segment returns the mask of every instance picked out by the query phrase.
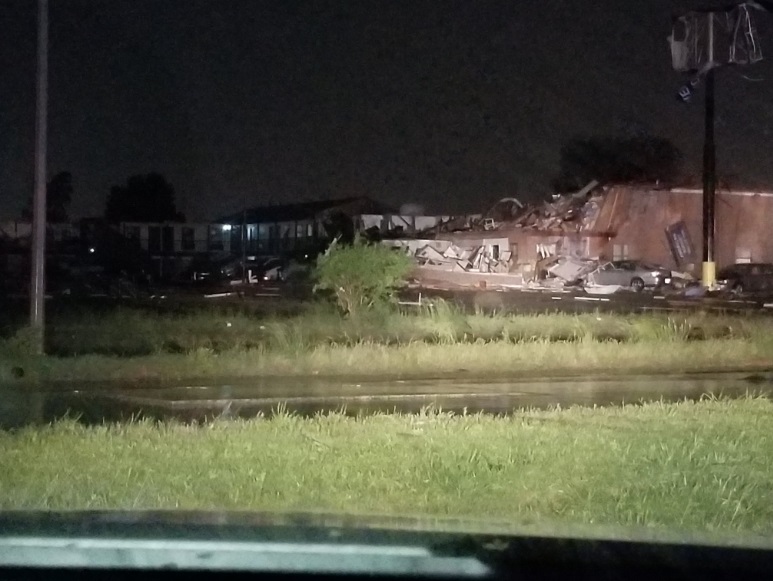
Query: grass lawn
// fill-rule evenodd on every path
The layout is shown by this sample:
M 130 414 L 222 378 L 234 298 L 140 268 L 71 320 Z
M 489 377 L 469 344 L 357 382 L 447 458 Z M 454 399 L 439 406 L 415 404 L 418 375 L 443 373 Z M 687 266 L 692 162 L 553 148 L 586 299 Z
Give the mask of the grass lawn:
M 409 377 L 447 375 L 462 371 L 486 377 L 550 372 L 554 374 L 654 372 L 681 372 L 703 370 L 773 369 L 773 317 L 712 315 L 701 313 L 664 315 L 568 314 L 529 315 L 480 313 L 466 314 L 440 301 L 433 309 L 411 313 L 383 311 L 346 319 L 325 305 L 310 304 L 293 315 L 275 315 L 211 309 L 194 312 L 162 313 L 122 308 L 97 313 L 86 311 L 55 316 L 47 333 L 47 357 L 30 357 L 24 332 L 0 341 L 0 382 L 51 380 L 170 380 L 289 375 Z
M 0 509 L 195 509 L 306 510 L 395 515 L 470 517 L 524 524 L 550 522 L 602 525 L 641 525 L 699 532 L 716 531 L 773 534 L 773 402 L 758 397 L 734 401 L 718 400 L 609 408 L 519 412 L 511 417 L 464 416 L 430 413 L 415 415 L 381 415 L 358 418 L 333 415 L 305 419 L 288 415 L 245 421 L 221 421 L 203 426 L 148 423 L 86 427 L 70 422 L 0 434 Z

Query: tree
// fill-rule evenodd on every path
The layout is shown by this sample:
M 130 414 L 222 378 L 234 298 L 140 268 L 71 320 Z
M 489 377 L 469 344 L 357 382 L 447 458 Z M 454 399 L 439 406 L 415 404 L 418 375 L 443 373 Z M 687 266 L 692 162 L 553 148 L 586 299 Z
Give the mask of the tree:
M 369 244 L 357 237 L 352 244 L 342 244 L 338 239 L 334 240 L 325 252 L 318 257 L 314 274 L 316 281 L 314 289 L 331 291 L 340 309 L 346 314 L 354 316 L 363 308 L 367 309 L 388 302 L 403 283 L 412 267 L 412 259 L 402 252 L 379 244 Z
M 184 222 L 185 218 L 181 213 L 177 212 L 174 199 L 175 195 L 174 188 L 160 173 L 150 173 L 146 175 L 137 175 L 129 177 L 125 186 L 112 186 L 107 202 L 105 216 L 108 221 L 113 223 L 124 222 Z
M 553 180 L 553 187 L 560 192 L 579 190 L 593 179 L 604 183 L 616 182 L 616 183 L 672 181 L 679 176 L 683 157 L 679 149 L 667 139 L 646 134 L 627 137 L 575 137 L 562 147 L 561 151 L 559 175 Z
M 70 172 L 65 171 L 57 174 L 46 184 L 46 221 L 49 223 L 63 223 L 69 221 L 68 209 L 72 199 L 73 187 L 72 176 Z M 24 220 L 31 221 L 33 216 L 32 204 L 31 196 L 22 212 L 22 217 Z

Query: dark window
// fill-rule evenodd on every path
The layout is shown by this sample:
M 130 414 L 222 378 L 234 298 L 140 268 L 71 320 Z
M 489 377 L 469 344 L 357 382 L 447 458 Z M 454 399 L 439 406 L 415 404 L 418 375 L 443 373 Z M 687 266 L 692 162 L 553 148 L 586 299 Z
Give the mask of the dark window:
M 222 226 L 212 226 L 209 231 L 209 249 L 217 251 L 218 250 L 223 250 L 224 247 Z
M 238 254 L 242 252 L 242 230 L 241 226 L 232 226 L 230 232 L 230 251 L 235 254 Z
M 161 227 L 157 226 L 150 226 L 148 229 L 148 251 L 152 254 L 156 254 L 160 253 L 161 249 Z
M 125 230 L 125 237 L 138 247 L 141 243 L 141 228 L 138 226 L 128 226 Z
M 174 227 L 170 226 L 165 226 L 162 230 L 162 237 L 163 253 L 174 253 Z
M 181 239 L 182 249 L 184 251 L 195 251 L 195 232 L 194 228 L 190 227 L 182 227 Z

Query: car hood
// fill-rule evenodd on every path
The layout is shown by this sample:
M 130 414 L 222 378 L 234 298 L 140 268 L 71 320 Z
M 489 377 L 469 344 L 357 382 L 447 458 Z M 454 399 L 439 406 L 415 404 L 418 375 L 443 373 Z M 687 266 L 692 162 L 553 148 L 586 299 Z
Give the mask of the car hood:
M 520 525 L 469 520 L 301 513 L 133 512 L 0 513 L 0 577 L 6 572 L 17 573 L 15 578 L 59 574 L 64 570 L 101 575 L 111 569 L 124 578 L 143 576 L 148 572 L 216 572 L 225 578 L 245 573 L 292 573 L 296 575 L 356 575 L 369 578 L 439 579 L 508 579 L 519 573 L 522 578 L 554 578 L 559 574 L 573 578 L 621 577 L 647 570 L 656 578 L 664 574 L 718 578 L 759 577 L 773 570 L 773 544 L 769 538 L 698 536 L 649 528 L 635 531 L 544 525 Z
M 71 538 L 148 538 L 174 540 L 201 540 L 269 542 L 306 542 L 387 544 L 397 542 L 445 548 L 459 554 L 475 554 L 495 539 L 499 544 L 511 542 L 584 543 L 624 543 L 739 548 L 773 551 L 773 537 L 749 534 L 703 533 L 652 527 L 626 527 L 545 522 L 519 523 L 504 521 L 474 519 L 371 515 L 315 512 L 158 511 L 151 510 L 126 511 L 0 511 L 0 562 L 3 554 L 1 543 L 9 538 L 30 537 Z

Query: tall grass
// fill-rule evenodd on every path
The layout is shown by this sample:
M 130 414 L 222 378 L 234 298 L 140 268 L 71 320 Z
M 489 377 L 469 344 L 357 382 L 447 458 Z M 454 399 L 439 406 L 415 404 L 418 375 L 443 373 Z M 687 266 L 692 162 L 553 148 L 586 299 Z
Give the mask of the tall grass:
M 598 525 L 640 525 L 688 531 L 742 531 L 773 535 L 773 442 L 769 427 L 773 404 L 761 398 L 642 405 L 619 408 L 523 411 L 510 417 L 463 416 L 435 413 L 348 418 L 337 414 L 304 419 L 282 413 L 270 419 L 219 421 L 206 426 L 148 423 L 86 427 L 70 422 L 0 434 L 0 509 L 153 509 L 157 508 L 279 510 L 309 510 L 396 515 L 471 517 L 516 523 L 552 521 Z
M 447 302 L 437 301 L 416 311 L 377 310 L 345 319 L 326 304 L 308 304 L 292 316 L 209 309 L 195 312 L 161 313 L 122 308 L 96 314 L 85 312 L 56 318 L 47 333 L 49 354 L 65 358 L 32 359 L 23 357 L 24 332 L 0 342 L 0 380 L 11 377 L 12 369 L 22 365 L 28 378 L 89 378 L 100 374 L 175 378 L 209 376 L 209 369 L 218 370 L 220 375 L 287 374 L 370 374 L 409 375 L 451 373 L 464 369 L 488 375 L 543 370 L 552 372 L 637 370 L 676 371 L 705 368 L 757 368 L 773 365 L 773 318 L 698 314 L 667 315 L 557 314 L 520 315 L 516 314 L 466 313 Z
M 584 340 L 599 342 L 648 342 L 667 343 L 716 339 L 734 339 L 763 340 L 773 334 L 773 318 L 695 314 L 670 315 L 558 314 L 521 315 L 517 314 L 466 313 L 446 301 L 436 301 L 413 312 L 379 310 L 344 319 L 328 305 L 314 303 L 300 308 L 291 316 L 204 309 L 195 312 L 160 313 L 124 308 L 99 313 L 83 312 L 55 319 L 47 330 L 48 352 L 55 355 L 105 354 L 131 356 L 159 353 L 182 353 L 204 348 L 219 352 L 234 349 L 261 348 L 296 352 L 327 344 L 356 344 L 363 341 L 395 345 L 403 345 L 418 342 L 448 345 L 499 340 L 516 343 L 535 342 L 575 342 Z
M 371 342 L 321 344 L 311 349 L 298 351 L 260 347 L 248 350 L 238 349 L 217 352 L 204 347 L 185 354 L 159 354 L 125 358 L 97 355 L 90 355 L 74 358 L 46 358 L 21 360 L 25 375 L 20 381 L 131 381 L 138 380 L 171 381 L 193 379 L 280 376 L 372 377 L 382 379 L 459 376 L 481 379 L 507 376 L 511 378 L 587 374 L 680 373 L 695 371 L 766 370 L 773 368 L 773 342 L 754 342 L 746 340 L 714 340 L 674 343 L 667 347 L 656 342 L 601 343 L 587 340 L 568 342 L 532 341 L 528 342 L 490 341 L 479 339 L 471 343 L 437 344 L 422 342 L 394 345 Z M 12 366 L 17 360 L 0 358 L 0 381 L 12 381 Z

